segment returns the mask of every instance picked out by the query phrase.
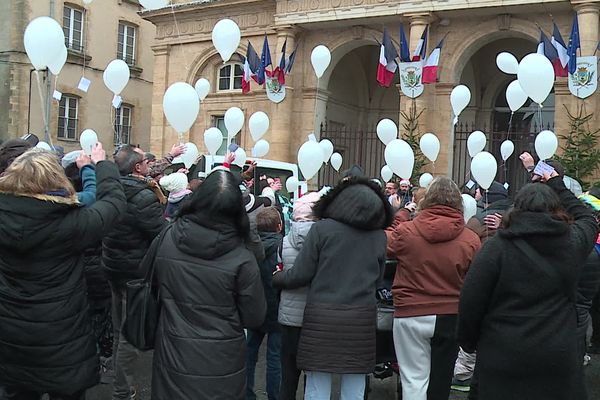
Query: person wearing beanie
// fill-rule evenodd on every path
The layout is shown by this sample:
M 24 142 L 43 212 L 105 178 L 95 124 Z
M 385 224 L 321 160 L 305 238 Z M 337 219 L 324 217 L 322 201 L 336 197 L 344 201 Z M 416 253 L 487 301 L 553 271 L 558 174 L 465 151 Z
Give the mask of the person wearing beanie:
M 301 370 L 297 369 L 296 359 L 308 289 L 308 286 L 295 289 L 285 289 L 281 291 L 278 319 L 281 326 L 281 363 L 282 367 L 280 400 L 295 400 Z M 284 237 L 282 254 L 283 270 L 293 269 L 295 260 L 303 245 L 306 237 L 316 219 L 312 211 L 314 205 L 322 196 L 317 192 L 309 192 L 297 199 L 293 206 L 292 220 L 289 233 Z
M 512 206 L 512 202 L 509 198 L 507 189 L 499 181 L 493 181 L 487 192 L 478 187 L 476 190 L 476 199 L 479 198 L 478 206 L 478 210 L 475 216 L 468 221 L 466 226 L 478 235 L 482 241 L 494 235 L 502 218 Z
M 164 215 L 167 220 L 172 220 L 177 214 L 183 200 L 193 192 L 188 189 L 188 179 L 186 174 L 181 172 L 176 172 L 162 177 L 159 182 L 160 186 L 169 193 L 167 204 Z
M 0 146 L 0 174 L 2 174 L 15 159 L 29 149 L 33 147 L 33 145 L 27 141 L 20 139 L 9 139 Z
M 342 172 L 342 180 L 345 180 L 354 177 L 365 177 L 365 174 L 363 168 L 356 164 L 354 164 L 348 169 Z
M 390 203 L 395 212 L 401 209 L 411 202 L 412 198 L 411 189 L 411 182 L 407 179 L 402 179 L 399 184 L 399 188 L 396 193 L 390 196 L 389 199 Z

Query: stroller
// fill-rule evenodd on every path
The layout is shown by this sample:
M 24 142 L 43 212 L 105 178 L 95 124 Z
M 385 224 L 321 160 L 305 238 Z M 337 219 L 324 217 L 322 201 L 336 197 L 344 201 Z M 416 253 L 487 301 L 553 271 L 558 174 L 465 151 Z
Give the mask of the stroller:
M 376 346 L 376 366 L 372 376 L 367 376 L 366 380 L 364 399 L 368 399 L 370 388 L 370 382 L 372 378 L 385 379 L 392 377 L 396 380 L 396 399 L 402 400 L 402 393 L 400 380 L 394 345 L 392 327 L 393 329 L 394 309 L 391 289 L 396 270 L 397 260 L 387 260 L 385 266 L 383 278 L 377 291 L 377 323 Z

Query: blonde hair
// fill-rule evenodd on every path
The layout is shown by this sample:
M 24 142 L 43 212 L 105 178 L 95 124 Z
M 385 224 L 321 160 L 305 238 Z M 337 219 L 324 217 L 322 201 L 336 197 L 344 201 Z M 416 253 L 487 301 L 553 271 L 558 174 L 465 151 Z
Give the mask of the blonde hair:
M 463 212 L 463 206 L 461 193 L 456 183 L 447 177 L 442 176 L 434 178 L 434 179 L 427 188 L 425 195 L 417 207 L 421 210 L 437 205 L 447 206 Z
M 53 191 L 64 190 L 68 195 L 65 202 L 72 202 L 77 200 L 75 189 L 67 177 L 59 162 L 57 156 L 50 152 L 35 148 L 27 151 L 14 160 L 14 161 L 5 171 L 0 177 L 0 192 L 8 193 L 20 196 L 33 197 L 43 199 L 48 199 L 48 193 Z

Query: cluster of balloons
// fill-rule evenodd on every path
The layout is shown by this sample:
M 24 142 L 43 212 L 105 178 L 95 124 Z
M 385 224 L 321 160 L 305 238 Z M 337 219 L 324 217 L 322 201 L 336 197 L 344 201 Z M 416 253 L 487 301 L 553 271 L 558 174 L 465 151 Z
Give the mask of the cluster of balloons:
M 382 119 L 377 126 L 377 134 L 379 138 L 385 146 L 384 156 L 386 163 L 381 170 L 381 177 L 386 182 L 392 179 L 394 173 L 402 179 L 410 179 L 412 175 L 414 164 L 414 153 L 410 145 L 405 141 L 398 138 L 398 129 L 394 121 L 387 119 Z M 421 138 L 419 144 L 421 151 L 431 162 L 435 163 L 440 151 L 440 142 L 436 135 L 432 133 L 426 133 Z M 427 175 L 420 186 L 426 187 L 429 183 Z
M 298 165 L 305 179 L 308 180 L 315 176 L 323 164 L 330 162 L 332 167 L 338 172 L 343 162 L 343 159 L 340 153 L 334 151 L 334 145 L 329 139 L 323 139 L 319 142 L 313 139 L 311 134 L 308 141 L 301 146 L 298 152 Z
M 28 25 L 24 34 L 24 46 L 31 63 L 37 71 L 47 68 L 55 75 L 59 74 L 67 59 L 67 50 L 65 44 L 65 38 L 63 30 L 59 23 L 51 17 L 42 16 L 34 19 Z
M 510 84 L 506 94 L 509 106 L 513 112 L 522 107 L 528 97 L 541 106 L 550 93 L 554 84 L 555 76 L 554 69 L 552 64 L 545 55 L 536 53 L 528 54 L 519 63 L 515 56 L 507 52 L 502 52 L 497 55 L 496 62 L 499 69 L 503 72 L 507 74 L 517 75 L 517 79 Z

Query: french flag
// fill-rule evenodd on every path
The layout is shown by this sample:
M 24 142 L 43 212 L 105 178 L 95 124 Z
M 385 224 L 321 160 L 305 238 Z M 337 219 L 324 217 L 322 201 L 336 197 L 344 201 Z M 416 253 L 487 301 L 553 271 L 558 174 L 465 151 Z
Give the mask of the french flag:
M 557 64 L 560 65 L 560 60 L 559 55 L 556 49 L 547 36 L 541 29 L 540 32 L 541 36 L 540 38 L 540 42 L 538 43 L 537 52 L 539 54 L 545 55 L 547 57 L 554 67 L 555 72 L 555 76 L 557 76 L 556 71 Z
M 388 30 L 384 28 L 382 43 L 381 42 L 380 51 L 379 62 L 377 70 L 377 82 L 384 87 L 389 87 L 393 81 L 394 75 L 397 69 L 397 65 L 395 60 L 398 56 L 397 51 L 391 40 Z
M 422 80 L 422 84 L 429 84 L 437 82 L 437 75 L 439 62 L 441 53 L 441 49 L 443 45 L 444 39 L 442 39 L 437 46 L 436 46 L 427 59 L 425 66 L 423 67 Z
M 272 76 L 277 78 L 280 84 L 283 85 L 285 84 L 286 59 L 286 50 L 287 40 L 286 38 L 282 47 L 282 51 L 280 57 L 279 62 L 277 66 L 273 72 Z
M 551 42 L 554 46 L 558 54 L 558 59 L 553 62 L 556 77 L 568 77 L 568 65 L 569 57 L 567 48 L 561 35 L 559 29 L 555 23 L 554 24 L 553 33 L 551 38 Z
M 425 60 L 426 56 L 426 52 L 428 36 L 428 25 L 427 25 L 424 30 L 415 50 L 413 54 L 412 61 L 416 61 Z
M 297 44 L 296 46 L 290 55 L 286 62 L 285 73 L 287 74 L 291 73 L 291 71 L 293 67 L 294 64 L 297 51 Z
M 257 80 L 256 73 L 259 66 L 260 61 L 258 55 L 253 47 L 249 41 L 246 56 L 244 60 L 243 68 L 242 83 L 242 93 L 247 94 L 250 90 L 250 80 L 252 79 Z

